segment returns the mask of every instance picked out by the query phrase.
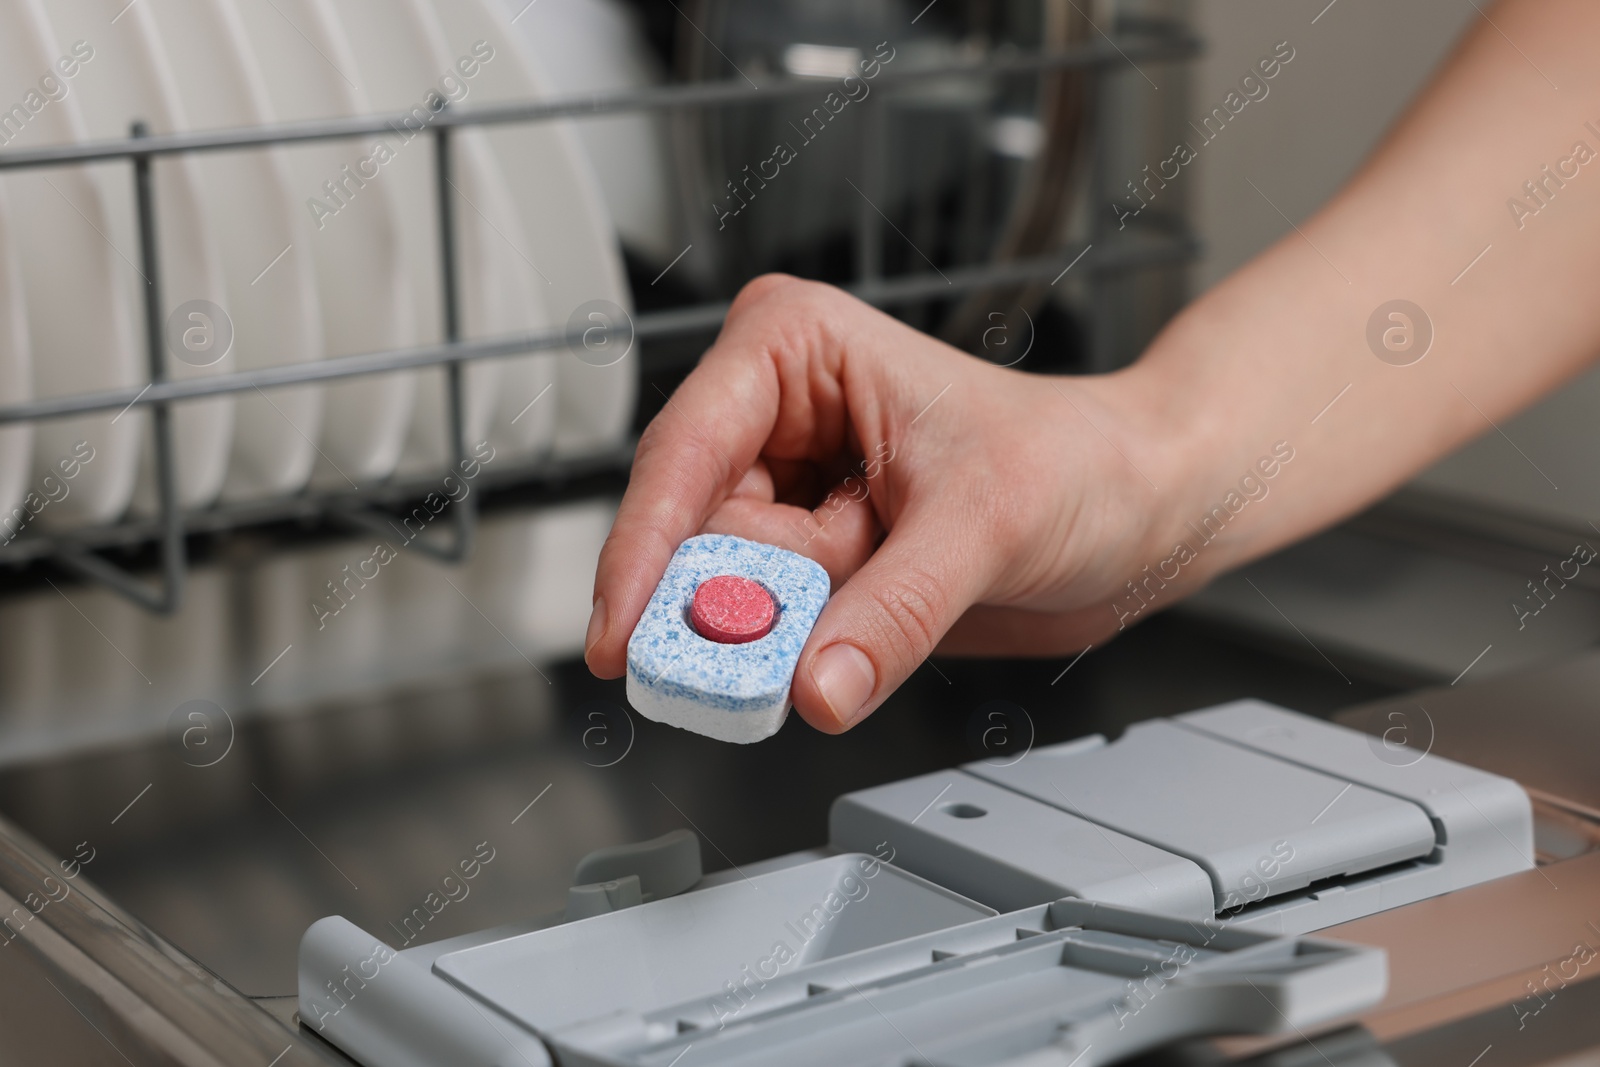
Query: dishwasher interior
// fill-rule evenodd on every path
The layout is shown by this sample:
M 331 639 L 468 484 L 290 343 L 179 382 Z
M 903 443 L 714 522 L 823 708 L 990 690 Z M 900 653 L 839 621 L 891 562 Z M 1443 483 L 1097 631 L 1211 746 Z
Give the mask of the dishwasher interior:
M 1104 206 L 1185 120 L 1186 66 L 1201 50 L 1182 2 L 817 5 L 700 0 L 671 11 L 629 4 L 656 71 L 648 85 L 577 79 L 566 99 L 444 109 L 432 152 L 442 168 L 474 125 L 570 122 L 599 159 L 632 136 L 649 140 L 672 165 L 660 190 L 672 228 L 615 212 L 632 308 L 624 311 L 636 399 L 625 432 L 597 446 L 485 469 L 472 498 L 374 583 L 341 584 L 381 531 L 433 487 L 427 472 L 355 491 L 320 486 L 264 500 L 187 509 L 172 503 L 83 529 L 35 528 L 0 548 L 0 886 L 11 909 L 0 958 L 0 1060 L 87 1063 L 352 1063 L 296 1017 L 297 951 L 308 927 L 335 914 L 399 947 L 559 921 L 581 860 L 597 850 L 691 830 L 710 880 L 728 881 L 829 841 L 829 804 L 838 796 L 980 760 L 1008 763 L 1051 745 L 1237 699 L 1257 698 L 1367 732 L 1383 760 L 1392 740 L 1518 781 L 1533 801 L 1536 868 L 1339 925 L 1321 935 L 1388 951 L 1388 999 L 1333 1026 L 1282 1040 L 1206 1038 L 1137 1054 L 1136 1063 L 1528 1065 L 1592 1053 L 1599 991 L 1580 946 L 1600 943 L 1599 796 L 1592 767 L 1594 662 L 1574 652 L 1593 642 L 1584 617 L 1548 645 L 1525 641 L 1512 669 L 1478 680 L 1449 627 L 1393 610 L 1378 626 L 1343 616 L 1340 595 L 1399 587 L 1424 570 L 1430 588 L 1490 594 L 1570 536 L 1572 529 L 1407 491 L 1327 536 L 1256 565 L 1251 575 L 1297 598 L 1266 610 L 1233 579 L 1081 656 L 1048 661 L 931 659 L 866 723 L 837 738 L 792 721 L 760 746 L 730 746 L 656 724 L 628 710 L 621 683 L 594 680 L 578 659 L 595 553 L 624 484 L 633 442 L 712 338 L 728 299 L 753 274 L 781 269 L 837 283 L 987 360 L 1033 372 L 1093 372 L 1125 365 L 1181 303 L 1198 246 L 1178 195 L 1124 229 Z M 795 174 L 745 205 L 729 179 L 768 151 L 764 138 L 881 30 L 902 45 L 867 106 L 844 112 L 835 139 L 807 149 Z M 439 368 L 458 424 L 465 367 L 503 355 L 488 342 L 445 335 L 437 348 L 367 353 L 361 375 Z M 258 135 L 300 151 L 329 130 L 292 125 L 200 135 L 201 149 L 228 152 Z M 569 329 L 499 341 L 508 352 L 577 346 Z M 105 149 L 125 172 L 151 163 L 133 137 Z M 203 394 L 179 380 L 146 404 L 164 411 Z M 461 295 L 448 252 L 440 260 L 444 319 Z M 469 207 L 439 199 L 444 248 Z M 8 423 L 51 417 L 26 403 L 0 412 Z M 629 174 L 602 170 L 608 192 L 627 196 Z M 1580 588 L 1560 607 L 1583 615 L 1593 590 Z M 1145 93 L 1148 67 L 1166 91 Z

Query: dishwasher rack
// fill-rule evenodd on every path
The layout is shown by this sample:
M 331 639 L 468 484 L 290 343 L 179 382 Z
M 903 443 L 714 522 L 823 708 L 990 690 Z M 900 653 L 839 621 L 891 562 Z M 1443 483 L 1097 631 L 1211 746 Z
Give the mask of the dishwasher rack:
M 443 342 L 184 380 L 166 378 L 156 200 L 151 163 L 158 156 L 244 149 L 386 134 L 407 115 L 390 114 L 275 124 L 210 132 L 152 135 L 137 121 L 128 139 L 0 152 L 0 172 L 124 160 L 131 164 L 141 269 L 148 281 L 142 298 L 148 382 L 141 387 L 72 394 L 0 407 L 0 425 L 135 408 L 150 408 L 157 504 L 155 515 L 63 530 L 28 530 L 0 547 L 0 563 L 17 567 L 49 561 L 85 579 L 104 584 L 152 612 L 171 615 L 182 605 L 189 536 L 314 519 L 388 532 L 381 507 L 417 501 L 438 483 L 439 474 L 398 479 L 365 490 L 305 491 L 284 497 L 187 509 L 178 504 L 171 407 L 186 400 L 438 366 L 446 367 L 451 469 L 465 459 L 463 366 L 468 362 L 571 347 L 569 331 L 462 339 L 454 205 L 449 197 L 453 131 L 463 127 L 540 122 L 633 112 L 735 107 L 816 92 L 814 78 L 788 77 L 752 85 L 743 80 L 682 83 L 558 100 L 442 109 L 432 120 Z M 1157 221 L 1139 240 L 1114 240 L 1106 211 L 1091 211 L 1087 240 L 1067 243 L 1052 254 L 884 277 L 877 254 L 887 218 L 863 208 L 854 227 L 856 280 L 845 288 L 869 303 L 888 308 L 968 293 L 996 285 L 1049 282 L 1082 260 L 1092 297 L 1116 273 L 1183 264 L 1196 256 L 1198 244 L 1180 220 Z M 882 72 L 884 87 L 966 77 L 1000 77 L 1080 70 L 1100 89 L 1109 72 L 1147 62 L 1180 62 L 1199 54 L 1199 42 L 1178 20 L 1125 17 L 1091 44 L 1053 50 L 994 52 L 975 60 Z M 486 487 L 515 487 L 536 503 L 599 491 L 625 477 L 633 449 L 627 444 L 586 454 L 533 461 L 484 474 Z M 635 342 L 713 330 L 729 306 L 720 301 L 639 313 L 625 326 Z M 413 547 L 442 560 L 460 562 L 471 552 L 479 504 L 469 495 L 451 506 L 452 535 L 445 544 L 416 540 Z M 160 572 L 154 584 L 103 556 L 103 550 L 154 547 Z M 883 176 L 884 139 L 863 136 L 859 147 L 868 204 Z M 1090 204 L 1108 202 L 1110 183 L 1096 144 L 1089 176 Z M 1109 113 L 1101 102 L 1094 128 L 1101 139 Z

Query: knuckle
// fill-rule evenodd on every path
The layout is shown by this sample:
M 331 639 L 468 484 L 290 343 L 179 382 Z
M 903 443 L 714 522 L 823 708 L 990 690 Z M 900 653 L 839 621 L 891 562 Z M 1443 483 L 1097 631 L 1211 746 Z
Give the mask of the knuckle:
M 730 309 L 730 316 L 745 310 L 750 307 L 793 298 L 812 284 L 790 275 L 779 273 L 770 273 L 756 277 L 745 284 L 736 296 Z
M 636 456 L 649 451 L 651 447 L 656 444 L 661 433 L 660 425 L 661 419 L 661 413 L 657 412 L 646 425 L 640 434 L 636 446 L 635 452 Z
M 835 286 L 782 273 L 769 273 L 758 277 L 745 284 L 735 298 L 729 312 L 730 318 L 750 310 L 759 310 L 763 312 L 788 311 L 800 316 L 822 317 L 840 314 L 847 308 L 861 306 L 857 300 Z
M 669 405 L 654 416 L 640 434 L 635 451 L 635 461 L 659 451 L 664 444 L 663 438 L 668 432 L 665 422 L 665 416 L 670 409 Z
M 865 322 L 862 316 L 882 315 L 836 286 L 782 274 L 766 274 L 746 283 L 734 300 L 725 319 L 723 337 L 737 337 L 741 343 L 727 348 L 727 358 L 748 357 L 757 353 L 780 364 L 806 363 L 819 354 L 841 351 L 857 336 Z
M 942 620 L 946 618 L 949 597 L 939 580 L 925 571 L 911 570 L 883 581 L 871 595 L 879 614 L 886 637 L 897 646 L 897 650 L 912 660 L 920 660 L 931 653 L 943 630 Z

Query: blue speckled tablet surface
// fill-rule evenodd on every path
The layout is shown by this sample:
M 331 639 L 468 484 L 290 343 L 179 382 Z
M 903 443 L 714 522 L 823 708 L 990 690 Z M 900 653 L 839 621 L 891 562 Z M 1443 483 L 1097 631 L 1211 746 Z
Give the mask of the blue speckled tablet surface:
M 788 691 L 800 652 L 830 593 L 828 573 L 817 563 L 788 550 L 727 535 L 701 535 L 685 541 L 675 553 L 628 643 L 627 664 L 630 681 L 663 698 L 694 701 L 706 708 L 735 713 L 764 710 Z M 687 618 L 695 590 L 704 580 L 720 575 L 745 577 L 762 585 L 775 599 L 778 615 L 770 634 L 743 644 L 720 644 L 695 633 Z

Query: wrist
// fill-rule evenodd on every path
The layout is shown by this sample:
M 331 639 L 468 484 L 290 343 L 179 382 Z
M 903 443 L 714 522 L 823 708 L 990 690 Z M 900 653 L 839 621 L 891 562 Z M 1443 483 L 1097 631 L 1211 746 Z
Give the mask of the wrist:
M 1133 373 L 1131 369 L 1112 374 L 1045 379 L 1030 379 L 1029 390 L 1035 399 L 1037 422 L 1050 442 L 1045 454 L 1062 457 L 1051 464 L 1048 489 L 1035 497 L 1053 502 L 1044 515 L 1046 533 L 1032 543 L 1046 551 L 1035 559 L 1046 571 L 1027 586 L 1029 606 L 1052 611 L 1104 611 L 1112 621 L 1110 605 L 1132 594 L 1130 583 L 1146 583 L 1157 606 L 1164 607 L 1204 582 L 1190 557 L 1167 565 L 1164 580 L 1156 573 L 1183 537 L 1188 517 L 1200 507 L 1192 488 L 1199 481 L 1204 449 L 1197 446 L 1193 424 L 1178 422 L 1166 388 L 1158 377 Z
M 1123 609 L 1138 611 L 1142 606 L 1163 608 L 1205 584 L 1220 570 L 1216 540 L 1203 544 L 1194 529 L 1202 517 L 1210 486 L 1216 481 L 1213 431 L 1204 413 L 1211 406 L 1193 397 L 1186 403 L 1166 376 L 1148 373 L 1137 364 L 1130 368 L 1084 382 L 1117 417 L 1108 429 L 1128 475 L 1122 479 L 1124 520 L 1117 536 L 1128 548 L 1113 559 L 1115 572 L 1107 575 L 1115 597 L 1127 601 Z
M 1154 575 L 1169 584 L 1162 601 L 1177 599 L 1267 550 L 1273 509 L 1282 507 L 1278 492 L 1299 453 L 1274 417 L 1256 418 L 1265 411 L 1249 394 L 1228 389 L 1226 375 L 1207 372 L 1191 358 L 1198 340 L 1185 341 L 1182 324 L 1162 336 L 1144 360 L 1106 379 L 1130 425 L 1131 451 L 1158 486 L 1141 547 L 1150 571 L 1141 562 L 1138 582 Z

